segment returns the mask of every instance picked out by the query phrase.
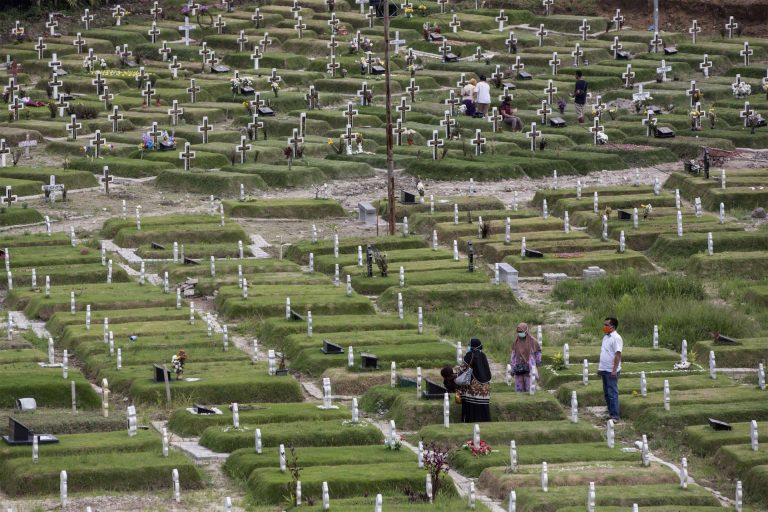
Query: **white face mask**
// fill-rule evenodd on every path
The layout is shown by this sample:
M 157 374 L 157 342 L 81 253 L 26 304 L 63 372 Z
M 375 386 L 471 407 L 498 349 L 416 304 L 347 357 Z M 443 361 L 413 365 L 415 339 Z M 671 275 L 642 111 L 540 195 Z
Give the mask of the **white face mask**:
M 519 338 L 524 338 L 526 337 L 526 333 L 524 332 L 518 332 L 517 334 Z

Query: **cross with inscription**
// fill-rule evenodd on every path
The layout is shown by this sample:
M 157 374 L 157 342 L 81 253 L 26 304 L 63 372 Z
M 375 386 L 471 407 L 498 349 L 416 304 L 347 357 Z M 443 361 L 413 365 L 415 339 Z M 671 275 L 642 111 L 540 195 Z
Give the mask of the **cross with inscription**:
M 518 41 L 515 36 L 514 31 L 510 31 L 509 36 L 505 41 L 505 45 L 507 49 L 510 54 L 517 52 L 517 45 Z
M 438 154 L 439 148 L 443 147 L 445 143 L 443 139 L 439 139 L 438 130 L 433 130 L 432 138 L 427 141 L 427 145 L 432 149 L 432 160 L 438 160 Z
M 37 50 L 38 56 L 38 60 L 42 60 L 44 57 L 44 51 L 47 47 L 47 46 L 44 42 L 43 37 L 38 37 L 38 41 L 36 45 L 34 47 L 35 50 Z
M 189 142 L 185 142 L 184 147 L 184 151 L 179 153 L 179 159 L 184 161 L 184 170 L 189 171 L 191 167 L 191 162 L 195 157 L 195 151 L 191 151 Z
M 168 66 L 171 71 L 172 75 L 172 79 L 174 79 L 174 80 L 178 78 L 178 70 L 183 66 L 178 62 L 176 54 L 172 56 L 172 61 Z
M 296 19 L 296 23 L 293 28 L 297 31 L 298 35 L 298 38 L 301 39 L 303 35 L 303 30 L 307 29 L 307 25 L 303 22 L 303 18 L 299 15 Z
M 690 89 L 686 90 L 686 95 L 690 97 L 690 105 L 692 109 L 698 100 L 699 95 L 700 91 L 696 86 L 696 81 L 691 79 L 690 85 L 691 83 Z
M 444 117 L 440 122 L 440 126 L 443 126 L 445 129 L 445 138 L 449 140 L 452 139 L 451 128 L 456 125 L 456 121 L 451 115 L 450 111 L 445 111 Z
M 504 10 L 505 9 L 500 9 L 499 16 L 496 17 L 495 20 L 498 24 L 498 31 L 501 32 L 504 30 L 504 24 L 508 21 L 509 17 L 505 15 Z
M 221 35 L 222 34 L 223 34 L 224 29 L 227 25 L 226 21 L 222 18 L 221 14 L 218 14 L 217 17 L 216 21 L 214 22 L 214 26 L 217 30 L 217 34 Z
M 376 12 L 374 7 L 370 6 L 368 12 L 365 16 L 368 20 L 369 26 L 369 28 L 373 28 L 375 19 L 377 18 Z
M 159 2 L 155 1 L 152 8 L 150 9 L 150 13 L 152 17 L 154 22 L 157 22 L 159 17 L 162 16 L 163 11 L 162 7 L 159 6 Z
M 701 63 L 699 63 L 699 68 L 703 73 L 706 79 L 709 77 L 709 70 L 712 66 L 713 65 L 711 61 L 709 59 L 708 54 L 704 54 L 703 59 Z
M 145 85 L 144 91 L 143 89 L 142 94 L 146 99 L 145 102 L 145 106 L 151 106 L 151 102 L 152 96 L 157 92 L 152 86 L 151 81 L 148 80 Z
M 148 32 L 152 44 L 156 44 L 157 36 L 160 35 L 160 31 L 157 26 L 157 24 L 154 20 Z
M 541 136 L 542 132 L 537 130 L 537 126 L 535 122 L 532 122 L 530 131 L 526 133 L 526 138 L 530 139 L 531 143 L 531 151 L 534 152 L 536 151 L 536 139 Z
M 112 182 L 114 178 L 110 173 L 109 167 L 105 165 L 103 168 L 102 175 L 100 181 L 104 186 L 105 191 L 106 195 L 109 195 L 109 187 Z
M 308 110 L 313 110 L 319 108 L 319 95 L 317 90 L 314 85 L 310 85 L 307 94 L 305 94 L 305 99 L 307 106 Z
M 174 99 L 172 102 L 172 108 L 168 109 L 168 115 L 170 116 L 172 125 L 175 126 L 178 124 L 179 117 L 184 113 L 184 109 L 178 106 L 178 101 Z
M 244 30 L 241 30 L 239 33 L 238 39 L 236 40 L 239 46 L 239 50 L 240 52 L 244 52 L 245 44 L 248 43 L 248 38 L 246 35 Z
M 460 28 L 461 24 L 460 20 L 458 20 L 458 15 L 453 13 L 451 21 L 448 24 L 451 28 L 454 33 L 457 33 L 459 28 Z
M 613 53 L 614 59 L 618 59 L 619 52 L 623 49 L 623 46 L 619 40 L 619 36 L 614 36 L 613 42 L 610 47 Z
M 124 114 L 119 113 L 119 109 L 118 105 L 114 105 L 112 109 L 112 113 L 107 117 L 112 123 L 112 132 L 115 133 L 119 131 L 119 121 L 124 120 Z
M 515 57 L 515 63 L 509 67 L 513 70 L 517 72 L 518 74 L 524 70 L 525 66 L 525 65 L 522 61 L 522 59 L 519 55 Z
M 19 110 L 24 110 L 24 104 L 20 100 L 18 96 L 13 99 L 13 101 L 8 105 L 8 110 L 13 112 L 12 116 L 14 121 L 19 121 Z
M 646 136 L 650 138 L 653 133 L 656 125 L 657 119 L 653 110 L 649 109 L 646 113 L 646 118 L 642 120 L 642 125 L 646 127 Z
M 729 21 L 725 26 L 726 31 L 727 29 L 729 39 L 732 39 L 734 35 L 734 31 L 739 27 L 739 24 L 734 21 L 734 17 L 730 15 L 729 20 Z
M 194 78 L 190 78 L 190 87 L 187 88 L 186 91 L 190 96 L 190 102 L 194 104 L 196 101 L 197 93 L 201 90 L 200 86 L 196 86 L 196 81 Z
M 618 32 L 622 29 L 625 19 L 623 15 L 621 13 L 621 9 L 616 9 L 616 13 L 615 16 L 610 20 L 615 24 L 615 28 Z
M 483 148 L 486 143 L 486 138 L 481 136 L 481 129 L 475 129 L 475 138 L 471 139 L 471 143 L 475 148 L 475 156 L 480 156 L 483 152 Z
M 503 116 L 498 113 L 498 108 L 493 106 L 490 113 L 486 116 L 486 120 L 491 124 L 493 133 L 497 133 L 499 130 L 499 123 L 503 120 Z
M 663 46 L 663 41 L 660 37 L 658 32 L 654 32 L 654 36 L 651 40 L 648 47 L 652 48 L 654 53 L 659 53 L 660 48 L 664 47 Z
M 600 125 L 600 119 L 597 115 L 593 120 L 593 126 L 588 129 L 593 135 L 593 142 L 596 146 L 599 142 L 600 135 L 604 130 L 604 126 Z
M 46 22 L 45 27 L 49 29 L 49 37 L 53 37 L 57 36 L 55 31 L 58 26 L 58 21 L 54 18 L 54 14 L 53 13 L 49 13 L 48 22 Z
M 298 155 L 299 144 L 302 144 L 304 141 L 304 137 L 299 136 L 299 130 L 293 127 L 292 131 L 292 135 L 287 141 L 291 148 L 291 158 L 296 159 Z
M 750 57 L 754 54 L 754 50 L 750 49 L 749 42 L 745 41 L 743 44 L 743 49 L 738 53 L 743 57 L 744 61 L 744 66 L 750 66 Z
M 406 119 L 406 113 L 411 111 L 412 109 L 411 105 L 408 105 L 406 97 L 401 97 L 400 105 L 395 106 L 395 110 L 400 114 L 400 117 L 405 123 Z
M 9 207 L 18 200 L 17 195 L 13 194 L 12 186 L 6 186 L 5 190 L 5 194 L 2 198 L 2 203 L 6 204 Z
M 172 49 L 168 47 L 168 45 L 167 41 L 163 41 L 160 48 L 159 47 L 158 52 L 161 56 L 163 62 L 167 61 L 171 53 L 172 53 Z M 205 45 L 205 41 L 203 44 Z
M 207 116 L 203 116 L 202 120 L 202 124 L 197 127 L 197 131 L 202 134 L 202 144 L 207 144 L 209 139 L 208 134 L 213 128 L 209 123 Z
M 256 28 L 261 28 L 261 23 L 264 19 L 264 17 L 261 13 L 259 7 L 255 8 L 254 14 L 252 14 L 250 18 L 254 23 Z
M 548 102 L 550 105 L 554 103 L 554 97 L 558 90 L 554 84 L 553 80 L 549 79 L 546 87 L 543 92 L 548 95 Z
M 247 156 L 247 152 L 252 149 L 252 145 L 247 142 L 247 137 L 241 134 L 240 144 L 235 146 L 235 151 L 239 153 L 240 157 L 240 163 L 243 164 L 245 163 Z
M 392 129 L 393 136 L 394 134 L 395 139 L 394 143 L 398 146 L 402 146 L 402 137 L 403 133 L 407 130 L 402 124 L 402 120 L 398 119 L 396 122 L 396 127 Z
M 257 109 L 252 115 L 252 121 L 248 123 L 247 128 L 249 135 L 253 134 L 253 140 L 258 140 L 258 130 L 264 128 L 264 123 L 261 121 L 259 121 L 259 115 Z M 264 133 L 264 137 L 266 140 L 266 133 Z
M 70 140 L 77 140 L 77 134 L 78 130 L 82 128 L 82 123 L 77 122 L 77 118 L 75 114 L 71 115 L 71 123 L 66 125 L 66 129 L 70 131 Z
M 369 96 L 372 96 L 372 91 L 369 87 L 367 82 L 363 81 L 360 89 L 355 92 L 360 99 L 360 106 L 369 106 Z
M 460 99 L 456 97 L 455 92 L 452 88 L 449 92 L 449 96 L 445 101 L 444 99 L 444 104 L 449 105 L 451 115 L 454 116 L 456 115 L 456 106 L 460 103 Z
M 347 109 L 343 112 L 343 116 L 347 118 L 347 123 L 350 127 L 354 126 L 354 117 L 358 115 L 358 110 L 354 109 L 352 102 L 348 102 Z
M 586 41 L 588 37 L 589 33 L 591 29 L 591 25 L 588 24 L 586 18 L 584 18 L 579 28 L 580 33 L 581 32 L 583 42 L 584 41 Z
M 85 8 L 84 13 L 84 15 L 79 19 L 84 23 L 85 27 L 85 30 L 89 30 L 90 26 L 90 24 L 94 19 L 94 15 L 90 14 L 90 10 Z
M 584 54 L 583 50 L 581 48 L 579 43 L 576 43 L 574 50 L 570 53 L 573 58 L 573 65 L 574 67 L 578 67 L 580 66 L 581 58 Z
M 99 95 L 99 99 L 104 102 L 105 110 L 109 110 L 111 105 L 111 100 L 114 99 L 114 94 L 109 92 L 109 86 L 105 85 L 103 88 L 103 94 Z
M 94 158 L 100 158 L 101 150 L 101 146 L 107 142 L 102 136 L 100 130 L 95 130 L 95 138 L 90 140 L 90 145 L 94 146 Z
M 624 88 L 633 88 L 634 81 L 636 74 L 632 69 L 632 64 L 627 64 L 626 71 L 622 74 L 622 78 L 624 81 Z
M 86 42 L 82 37 L 81 33 L 77 32 L 76 37 L 73 41 L 73 45 L 77 48 L 77 54 L 82 54 L 83 50 L 83 46 L 87 43 Z
M 699 25 L 697 20 L 693 20 L 691 26 L 688 30 L 688 32 L 691 36 L 692 38 L 692 42 L 695 46 L 696 42 L 697 34 L 701 32 L 703 30 L 702 29 Z
M 11 152 L 10 148 L 6 144 L 5 139 L 0 139 L 0 167 L 6 167 L 6 158 Z
M 552 109 L 550 108 L 548 102 L 545 100 L 541 100 L 541 108 L 537 109 L 537 113 L 540 117 L 542 125 L 546 125 L 548 116 L 552 113 Z
M 552 73 L 553 75 L 557 75 L 559 66 L 561 65 L 561 59 L 558 58 L 558 53 L 553 51 L 552 58 L 548 63 L 549 65 L 552 69 Z
M 539 31 L 535 32 L 538 38 L 538 45 L 539 47 L 543 46 L 544 38 L 548 35 L 548 31 L 544 29 L 544 24 L 540 24 L 540 26 Z
M 744 119 L 744 127 L 748 127 L 749 119 L 754 113 L 754 110 L 750 108 L 750 104 L 749 101 L 745 101 L 744 106 L 744 110 L 739 112 L 739 117 Z

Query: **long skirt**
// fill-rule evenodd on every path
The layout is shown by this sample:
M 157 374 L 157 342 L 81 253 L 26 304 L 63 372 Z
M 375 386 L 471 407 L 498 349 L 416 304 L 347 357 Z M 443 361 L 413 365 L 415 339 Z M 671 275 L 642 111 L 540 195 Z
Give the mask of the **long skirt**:
M 462 422 L 466 423 L 491 422 L 490 405 L 490 388 L 489 384 L 483 384 L 474 379 L 471 384 L 462 394 Z

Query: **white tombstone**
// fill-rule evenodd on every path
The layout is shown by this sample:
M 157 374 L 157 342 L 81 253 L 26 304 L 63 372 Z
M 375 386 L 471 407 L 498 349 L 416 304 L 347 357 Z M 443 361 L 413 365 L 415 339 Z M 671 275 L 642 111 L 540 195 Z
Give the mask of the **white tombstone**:
M 65 349 L 63 352 L 62 361 L 62 375 L 64 379 L 68 379 L 68 350 Z
M 468 501 L 468 505 L 470 509 L 475 509 L 476 505 L 476 498 L 475 483 L 471 481 L 470 482 L 469 486 Z
M 724 225 L 725 221 L 725 206 L 723 202 L 721 202 L 719 206 L 719 223 Z
M 334 236 L 333 243 L 334 241 L 333 250 L 334 258 L 338 259 L 339 253 L 339 239 L 338 234 L 334 234 Z
M 678 210 L 677 215 L 677 236 L 682 238 L 683 234 L 683 227 L 682 216 L 682 212 Z
M 180 487 L 179 474 L 178 469 L 174 468 L 172 471 L 172 475 L 173 489 L 174 499 L 176 503 L 181 503 Z
M 257 454 L 261 454 L 263 449 L 262 442 L 262 434 L 260 428 L 256 428 L 255 431 L 254 438 L 255 450 Z
M 280 444 L 279 447 L 279 463 L 280 471 L 284 473 L 285 471 L 286 473 L 286 454 L 284 444 Z
M 232 413 L 233 428 L 238 429 L 240 428 L 239 415 L 239 408 L 238 403 L 235 402 L 231 404 Z
M 619 244 L 619 250 L 620 254 L 625 252 L 626 245 L 624 229 L 620 231 Z
M 348 357 L 348 367 L 350 367 L 350 368 L 354 366 L 354 357 L 353 348 L 351 344 L 349 347 L 348 345 L 348 351 L 347 355 Z
M 312 273 L 314 272 L 314 255 L 313 253 L 309 253 L 309 272 Z
M 275 352 L 273 349 L 269 349 L 268 352 L 268 375 L 275 375 L 275 359 L 276 357 Z
M 433 501 L 433 490 L 431 474 L 428 473 L 426 474 L 425 491 L 428 499 L 431 504 Z
M 163 457 L 168 457 L 169 455 L 169 439 L 168 432 L 166 427 L 163 427 L 162 434 L 162 453 Z
M 569 366 L 570 362 L 570 354 L 569 345 L 570 344 L 566 343 L 563 346 L 563 363 L 566 367 Z
M 714 351 L 710 351 L 709 354 L 709 375 L 712 380 L 716 379 L 716 360 Z
M 532 373 L 530 376 L 529 393 L 531 396 L 535 395 L 537 388 L 537 380 L 536 375 Z
M 453 257 L 454 261 L 459 261 L 459 255 L 458 244 L 457 240 L 453 240 Z
M 687 356 L 688 352 L 687 347 L 687 340 L 683 339 L 681 345 L 681 361 L 684 363 L 688 362 L 688 358 Z
M 511 364 L 507 364 L 506 367 L 505 379 L 507 386 L 511 386 L 512 385 L 513 377 L 512 368 Z
M 614 422 L 611 418 L 607 422 L 607 444 L 608 448 L 614 448 L 615 442 Z
M 670 391 L 669 380 L 666 379 L 664 380 L 663 395 L 664 410 L 668 411 L 670 410 Z
M 128 433 L 129 437 L 134 437 L 137 433 L 137 425 L 136 410 L 134 405 L 130 405 L 127 407 L 128 429 Z
M 636 208 L 633 208 L 633 217 L 632 215 L 633 223 L 633 228 L 636 229 L 639 227 L 639 223 L 638 208 L 634 207 Z
M 750 433 L 751 447 L 752 451 L 757 452 L 759 448 L 758 431 L 758 426 L 756 420 L 751 420 L 750 425 Z
M 432 238 L 432 250 L 437 252 L 438 248 L 438 240 L 437 231 L 433 229 Z
M 712 256 L 714 247 L 713 246 L 713 236 L 712 232 L 708 232 L 707 237 L 707 252 L 708 256 Z
M 423 442 L 419 441 L 417 448 L 417 459 L 418 467 L 423 470 L 424 464 L 424 455 Z
M 290 297 L 286 297 L 285 308 L 285 319 L 290 321 L 291 317 L 291 304 Z
M 307 311 L 307 335 L 308 337 L 312 337 L 313 332 L 312 317 L 311 311 Z
M 643 398 L 647 396 L 647 382 L 646 375 L 644 371 L 641 371 L 640 378 L 640 394 Z
M 594 512 L 596 503 L 596 491 L 594 482 L 590 482 L 589 485 L 587 497 L 587 512 Z
M 510 467 L 511 471 L 515 472 L 518 468 L 518 454 L 515 440 L 511 440 L 510 443 L 509 453 L 510 461 Z
M 588 385 L 589 375 L 589 364 L 587 359 L 584 359 L 583 361 L 582 380 L 584 386 Z
M 355 424 L 359 422 L 359 415 L 358 402 L 357 398 L 353 398 L 352 403 L 352 423 L 356 423 Z
M 139 284 L 144 286 L 145 282 L 145 264 L 143 260 L 140 265 L 140 269 Z
M 548 492 L 548 473 L 547 462 L 542 462 L 541 469 L 541 486 L 542 492 Z
M 462 345 L 460 341 L 456 343 L 456 364 L 461 364 L 463 360 L 463 358 Z
M 765 372 L 764 363 L 759 363 L 758 368 L 758 386 L 760 390 L 765 390 L 766 385 Z
M 459 211 L 458 204 L 455 203 L 454 206 L 454 225 L 458 225 L 458 221 Z
M 570 220 L 568 211 L 564 211 L 564 232 L 566 233 L 570 233 Z
M 658 325 L 654 325 L 653 332 L 653 339 L 652 346 L 654 350 L 658 350 L 659 348 L 659 332 Z
M 735 500 L 734 503 L 736 512 L 742 512 L 743 508 L 743 491 L 742 482 L 740 479 L 736 484 Z
M 647 435 L 643 434 L 641 444 L 641 454 L 642 462 L 643 466 L 648 467 L 650 464 L 650 454 L 648 442 Z
M 32 289 L 36 289 L 37 287 L 37 279 L 36 270 L 34 267 L 31 272 L 31 285 Z
M 571 423 L 578 423 L 578 402 L 577 395 L 576 391 L 572 391 L 571 400 Z
M 252 343 L 252 347 L 251 360 L 253 364 L 257 363 L 258 359 L 258 339 L 254 338 Z
M 339 287 L 339 275 L 340 269 L 339 264 L 335 264 L 334 267 L 334 285 L 335 287 Z
M 444 427 L 449 429 L 450 421 L 450 406 L 449 393 L 444 393 L 443 410 L 443 415 Z
M 248 299 L 248 283 L 246 278 L 242 278 L 242 293 L 243 299 Z
M 301 481 L 297 479 L 296 484 L 295 494 L 296 498 L 296 506 L 300 506 L 301 504 Z
M 323 510 L 326 511 L 330 510 L 330 504 L 328 484 L 326 480 L 322 484 L 322 502 Z
M 403 266 L 400 266 L 399 273 L 399 287 L 403 289 L 405 282 L 405 271 Z
M 66 470 L 62 470 L 60 473 L 60 498 L 61 508 L 64 509 L 66 508 L 68 501 L 68 485 L 67 480 L 68 478 Z
M 680 482 L 680 486 L 683 490 L 688 488 L 688 469 L 687 458 L 683 457 L 681 460 L 680 473 L 679 471 Z
M 392 388 L 396 387 L 397 381 L 396 365 L 395 361 L 391 361 L 390 376 L 390 385 Z
M 517 512 L 516 503 L 516 491 L 512 490 L 509 494 L 508 503 L 508 508 L 507 512 Z
M 376 496 L 375 503 L 375 507 L 374 512 L 382 512 L 383 501 L 382 494 L 377 494 Z
M 403 320 L 404 318 L 404 307 L 403 302 L 402 293 L 398 292 L 397 302 L 397 306 L 399 319 Z
M 417 321 L 418 323 L 417 328 L 418 330 L 418 334 L 423 334 L 423 309 L 420 305 L 418 308 L 417 317 Z

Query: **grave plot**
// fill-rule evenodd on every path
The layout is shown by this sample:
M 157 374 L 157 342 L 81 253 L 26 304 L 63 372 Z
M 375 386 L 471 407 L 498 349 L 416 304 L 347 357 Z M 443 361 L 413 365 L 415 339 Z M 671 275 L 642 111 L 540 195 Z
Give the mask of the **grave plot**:
M 748 210 L 764 205 L 768 188 L 768 174 L 765 169 L 733 169 L 717 171 L 713 169 L 705 174 L 702 168 L 695 172 L 683 173 L 678 172 L 671 174 L 664 186 L 668 188 L 677 188 L 684 197 L 690 201 L 694 201 L 698 198 L 704 208 L 717 211 L 721 204 L 728 210 L 735 208 Z

